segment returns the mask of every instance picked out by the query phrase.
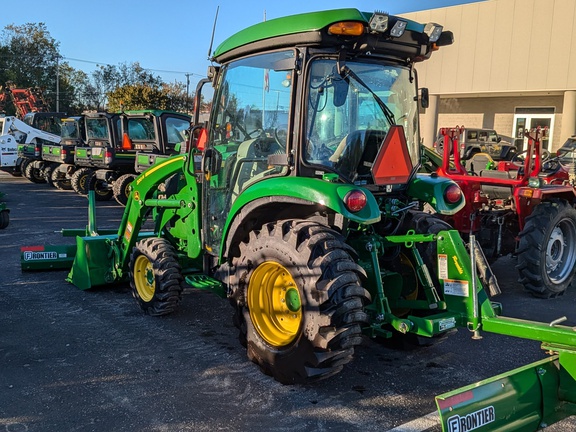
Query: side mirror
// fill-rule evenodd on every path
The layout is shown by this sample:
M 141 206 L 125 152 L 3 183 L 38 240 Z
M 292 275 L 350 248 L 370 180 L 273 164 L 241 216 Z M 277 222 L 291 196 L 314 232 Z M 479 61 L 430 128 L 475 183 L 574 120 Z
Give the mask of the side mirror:
M 222 161 L 220 153 L 211 148 L 204 151 L 203 164 L 203 170 L 206 180 L 210 180 L 211 176 L 216 173 L 220 170 L 221 162 Z
M 428 88 L 421 88 L 421 96 L 420 103 L 422 108 L 425 109 L 429 107 L 429 92 Z
M 347 82 L 343 79 L 334 79 L 333 82 L 334 90 L 334 94 L 333 103 L 335 107 L 340 107 L 344 105 L 346 101 L 348 93 L 349 86 Z

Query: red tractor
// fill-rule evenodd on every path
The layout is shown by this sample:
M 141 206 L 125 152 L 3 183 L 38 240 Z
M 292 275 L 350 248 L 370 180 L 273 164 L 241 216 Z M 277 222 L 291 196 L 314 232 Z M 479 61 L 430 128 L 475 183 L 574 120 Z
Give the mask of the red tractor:
M 576 258 L 576 190 L 568 181 L 569 176 L 566 168 L 541 147 L 541 140 L 546 131 L 539 128 L 525 133 L 528 138 L 527 150 L 519 153 L 510 161 L 501 161 L 495 164 L 487 154 L 479 153 L 465 162 L 460 159 L 458 144 L 461 128 L 443 130 L 445 144 L 443 158 L 437 169 L 438 175 L 449 177 L 460 185 L 466 197 L 466 205 L 462 210 L 449 217 L 449 221 L 465 237 L 474 233 L 490 262 L 506 254 L 516 255 L 519 280 L 532 295 L 543 298 L 555 297 L 564 293 L 574 277 Z

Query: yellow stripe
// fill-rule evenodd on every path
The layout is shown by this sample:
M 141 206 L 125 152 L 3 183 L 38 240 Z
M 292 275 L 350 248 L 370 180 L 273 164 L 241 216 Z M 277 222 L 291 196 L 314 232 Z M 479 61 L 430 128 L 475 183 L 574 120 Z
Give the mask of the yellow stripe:
M 150 168 L 143 173 L 145 177 L 152 174 L 152 173 L 168 164 L 174 163 L 179 161 L 184 160 L 185 156 L 178 156 L 177 158 L 173 159 L 169 159 L 169 160 L 158 165 L 156 165 Z

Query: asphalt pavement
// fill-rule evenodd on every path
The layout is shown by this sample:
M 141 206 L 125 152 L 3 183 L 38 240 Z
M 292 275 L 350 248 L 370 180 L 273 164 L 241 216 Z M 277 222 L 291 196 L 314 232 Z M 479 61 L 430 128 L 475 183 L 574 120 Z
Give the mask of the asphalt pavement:
M 84 228 L 87 223 L 87 198 L 0 172 L 0 188 L 11 211 L 9 227 L 0 231 L 0 429 L 12 432 L 29 431 L 290 431 L 385 431 L 393 429 L 415 432 L 423 429 L 402 429 L 402 425 L 435 411 L 434 396 L 545 357 L 537 342 L 489 334 L 477 342 L 463 329 L 435 346 L 409 351 L 396 350 L 368 338 L 356 351 L 355 359 L 339 375 L 311 386 L 285 386 L 262 374 L 246 357 L 245 349 L 239 344 L 228 302 L 206 292 L 191 290 L 184 298 L 177 313 L 159 318 L 142 315 L 125 284 L 82 291 L 65 281 L 66 271 L 20 272 L 20 247 L 29 245 L 74 243 L 74 239 L 62 237 L 57 231 L 63 228 Z M 567 315 L 566 325 L 576 326 L 576 286 L 557 299 L 543 300 L 530 297 L 517 282 L 514 258 L 504 257 L 493 266 L 504 294 L 498 297 L 506 315 L 548 322 Z M 98 228 L 117 228 L 123 208 L 113 201 L 97 203 Z M 549 431 L 576 431 L 575 418 L 554 427 Z M 439 425 L 426 430 L 440 431 Z

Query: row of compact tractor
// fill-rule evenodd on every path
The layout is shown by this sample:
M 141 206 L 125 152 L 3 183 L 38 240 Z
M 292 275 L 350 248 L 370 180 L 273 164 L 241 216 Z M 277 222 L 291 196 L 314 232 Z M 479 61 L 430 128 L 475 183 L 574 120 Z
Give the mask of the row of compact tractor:
M 32 182 L 39 175 L 38 170 L 31 163 L 34 159 L 39 157 L 39 150 L 42 143 L 56 143 L 60 142 L 60 136 L 48 130 L 43 130 L 55 125 L 59 121 L 56 113 L 35 112 L 24 115 L 23 121 L 13 116 L 0 116 L 0 143 L 2 147 L 2 153 L 0 156 L 0 169 L 13 174 L 22 174 L 28 177 Z M 32 157 L 22 157 L 21 152 L 22 147 L 31 153 Z
M 465 161 L 460 160 L 458 149 L 462 128 L 444 129 L 444 152 L 443 159 L 436 162 L 438 174 L 456 181 L 464 192 L 466 204 L 462 210 L 444 218 L 465 237 L 474 233 L 489 262 L 493 261 L 504 255 L 512 254 L 516 256 L 519 280 L 532 295 L 543 298 L 555 297 L 564 293 L 573 280 L 576 265 L 576 190 L 566 167 L 561 164 L 559 157 L 552 158 L 547 150 L 542 149 L 542 139 L 547 130 L 541 129 L 526 131 L 527 149 L 516 154 L 512 160 L 495 162 L 486 154 L 480 153 Z
M 437 49 L 452 43 L 452 33 L 433 23 L 423 24 L 386 14 L 343 9 L 278 18 L 251 26 L 223 42 L 215 51 L 208 76 L 196 89 L 196 107 L 211 84 L 215 93 L 209 120 L 200 125 L 197 112 L 187 152 L 167 158 L 135 178 L 118 231 L 97 232 L 94 195 L 91 191 L 87 228 L 62 230 L 63 235 L 76 237 L 76 244 L 22 247 L 22 270 L 69 268 L 68 281 L 82 289 L 116 283 L 129 283 L 136 302 L 149 315 L 164 315 L 176 310 L 185 285 L 211 291 L 230 301 L 239 337 L 251 360 L 275 379 L 286 384 L 310 382 L 338 374 L 353 358 L 354 348 L 366 336 L 433 342 L 457 328 L 467 329 L 476 340 L 481 332 L 492 332 L 540 341 L 549 356 L 532 364 L 436 398 L 444 431 L 533 431 L 576 412 L 576 332 L 570 326 L 501 317 L 501 305 L 490 301 L 477 272 L 477 262 L 489 269 L 471 233 L 468 250 L 459 233 L 439 218 L 420 210 L 428 202 L 439 215 L 454 216 L 467 204 L 457 183 L 439 175 L 418 173 L 420 158 L 416 63 L 425 60 Z M 423 107 L 428 91 L 420 89 Z
M 108 200 L 113 197 L 121 204 L 125 205 L 129 192 L 129 185 L 139 172 L 143 171 L 159 159 L 178 152 L 178 145 L 186 141 L 186 133 L 190 127 L 190 116 L 176 112 L 157 110 L 138 110 L 119 113 L 87 113 L 81 116 L 61 118 L 60 123 L 60 143 L 39 142 L 35 146 L 19 145 L 18 152 L 20 159 L 28 161 L 29 170 L 36 175 L 26 176 L 37 183 L 46 182 L 60 189 L 71 189 L 85 196 L 89 190 L 95 190 L 96 200 Z

